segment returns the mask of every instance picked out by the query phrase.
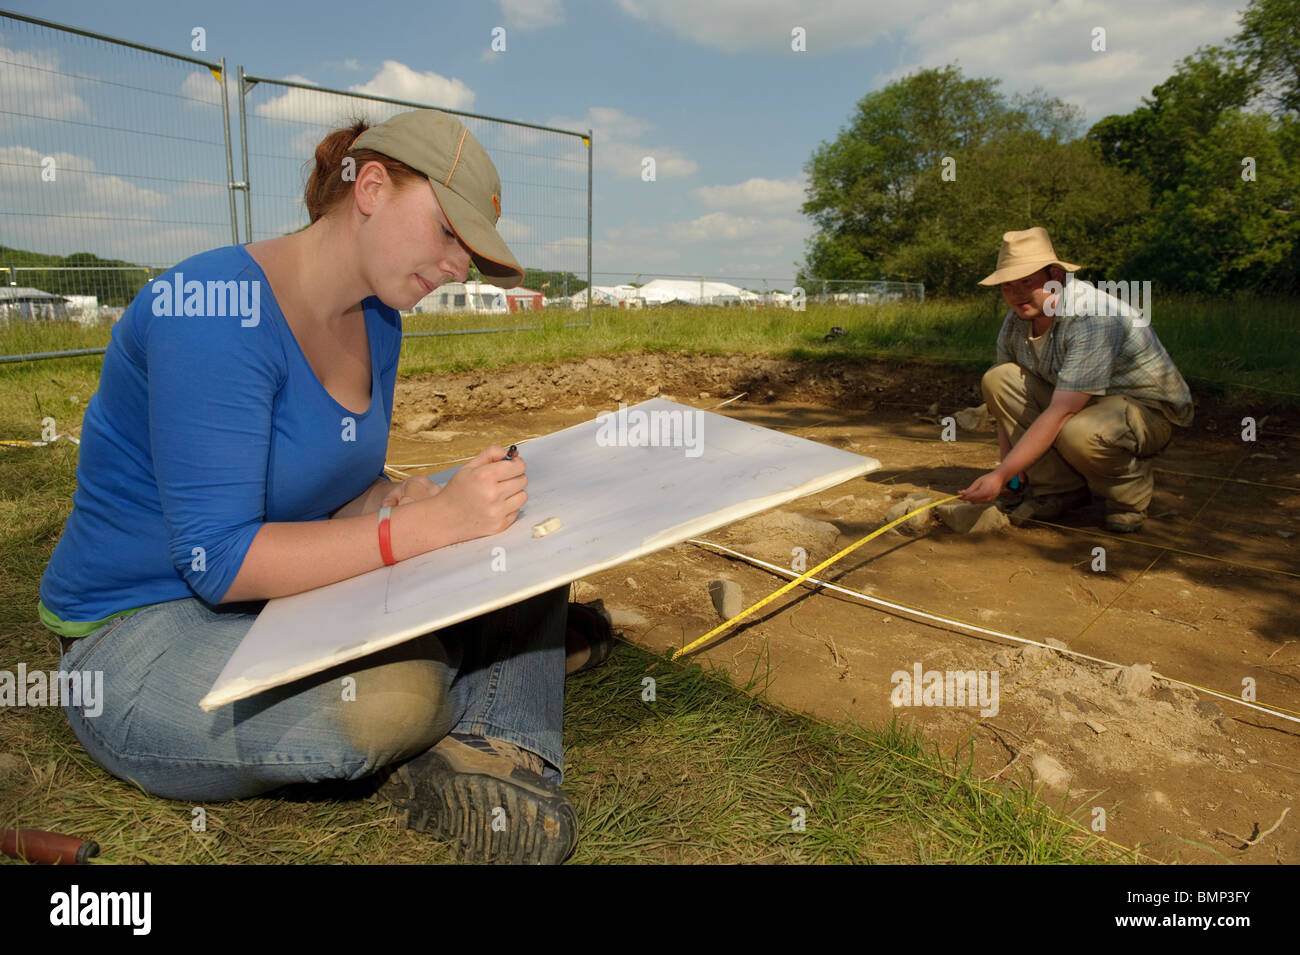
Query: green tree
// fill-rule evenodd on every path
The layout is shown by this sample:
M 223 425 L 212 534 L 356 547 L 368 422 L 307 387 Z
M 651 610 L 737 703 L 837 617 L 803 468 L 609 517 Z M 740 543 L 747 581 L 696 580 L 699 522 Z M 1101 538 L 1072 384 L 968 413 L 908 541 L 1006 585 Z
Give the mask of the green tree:
M 941 70 L 923 70 L 863 98 L 857 105 L 855 116 L 834 142 L 821 144 L 805 167 L 809 177 L 808 197 L 802 209 L 820 228 L 808 247 L 806 272 L 825 278 L 872 278 L 882 260 L 915 232 L 914 182 L 923 169 L 936 167 L 944 155 L 987 139 L 995 131 L 1004 108 L 993 79 L 964 79 L 959 69 L 950 65 Z
M 1277 110 L 1292 113 L 1300 112 L 1300 0 L 1252 0 L 1241 18 L 1241 30 L 1235 39 L 1234 46 L 1243 57 Z
M 1023 130 L 958 154 L 956 181 L 945 181 L 938 174 L 921 177 L 917 189 L 932 212 L 919 222 L 916 236 L 884 261 L 888 272 L 926 283 L 927 287 L 941 294 L 966 294 L 992 269 L 1003 232 L 1037 226 L 1045 226 L 1060 254 L 1089 268 L 1103 270 L 1121 256 L 1147 207 L 1146 186 L 1139 177 L 1106 165 L 1095 144 L 1079 139 L 1064 142 L 1044 137 L 1034 130 Z
M 1249 69 L 1228 51 L 1217 47 L 1207 47 L 1182 60 L 1173 76 L 1153 89 L 1151 96 L 1143 98 L 1143 105 L 1127 115 L 1106 117 L 1091 128 L 1087 137 L 1097 143 L 1104 158 L 1118 166 L 1138 173 L 1152 185 L 1153 199 L 1183 182 L 1185 158 L 1191 146 L 1209 136 L 1225 111 L 1245 107 L 1258 88 Z
M 853 122 L 831 143 L 821 145 L 808 164 L 810 198 L 803 208 L 820 227 L 809 243 L 801 278 L 897 278 L 921 282 L 938 293 L 966 293 L 989 270 L 1003 231 L 1044 224 L 1062 246 L 1089 250 L 1090 255 L 1112 256 L 1146 204 L 1145 188 L 1136 176 L 1104 163 L 1098 146 L 1077 139 L 1083 128 L 1079 110 L 1037 91 L 1008 100 L 998 92 L 996 79 L 965 79 L 956 67 L 918 72 L 860 100 Z
M 1279 121 L 1265 114 L 1233 110 L 1225 111 L 1206 137 L 1191 144 L 1181 157 L 1182 179 L 1161 195 L 1122 265 L 1131 275 L 1149 276 L 1164 287 L 1207 292 L 1242 290 L 1294 293 L 1299 287 L 1295 252 L 1300 249 L 1300 218 L 1296 210 L 1296 198 L 1300 193 L 1300 169 L 1295 150 L 1300 144 L 1296 121 Z
M 1237 290 L 1288 291 L 1296 290 L 1295 252 L 1300 246 L 1296 208 L 1300 187 L 1294 155 L 1296 118 L 1248 111 L 1261 92 L 1260 70 L 1229 48 L 1209 47 L 1181 60 L 1174 74 L 1143 99 L 1143 105 L 1127 115 L 1106 117 L 1089 131 L 1088 138 L 1112 166 L 1140 175 L 1147 183 L 1151 213 L 1130 235 L 1117 264 L 1127 278 L 1150 278 L 1166 289 L 1212 292 Z

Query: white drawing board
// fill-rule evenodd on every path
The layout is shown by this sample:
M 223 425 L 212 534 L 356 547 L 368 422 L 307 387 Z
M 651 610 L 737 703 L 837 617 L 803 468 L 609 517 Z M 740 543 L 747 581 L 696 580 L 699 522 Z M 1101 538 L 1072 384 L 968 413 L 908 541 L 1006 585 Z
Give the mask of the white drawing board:
M 521 600 L 880 468 L 877 460 L 662 399 L 654 399 L 626 409 L 624 443 L 611 445 L 615 422 L 600 417 L 519 445 L 527 466 L 529 499 L 515 523 L 500 534 L 455 544 L 325 587 L 268 602 L 199 706 L 210 710 Z M 636 433 L 637 413 L 690 415 L 699 429 Z M 562 528 L 541 538 L 532 537 L 533 526 L 555 516 Z M 432 476 L 444 486 L 455 468 Z M 493 570 L 494 548 L 498 567 L 503 553 L 506 570 Z

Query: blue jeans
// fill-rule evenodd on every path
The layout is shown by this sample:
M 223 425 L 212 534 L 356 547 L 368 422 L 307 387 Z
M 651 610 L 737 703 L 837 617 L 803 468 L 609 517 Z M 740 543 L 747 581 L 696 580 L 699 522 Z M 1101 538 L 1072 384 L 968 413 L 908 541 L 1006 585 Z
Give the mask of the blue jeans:
M 73 732 L 100 767 L 158 796 L 181 800 L 216 801 L 254 796 L 288 784 L 357 779 L 426 750 L 451 731 L 507 740 L 544 758 L 547 777 L 558 784 L 563 780 L 562 719 L 568 586 L 566 586 L 208 712 L 197 706 L 253 622 L 259 605 L 210 605 L 195 597 L 156 604 L 109 623 L 72 644 L 62 658 L 63 670 L 103 671 L 103 710 L 91 718 L 75 707 L 64 706 Z

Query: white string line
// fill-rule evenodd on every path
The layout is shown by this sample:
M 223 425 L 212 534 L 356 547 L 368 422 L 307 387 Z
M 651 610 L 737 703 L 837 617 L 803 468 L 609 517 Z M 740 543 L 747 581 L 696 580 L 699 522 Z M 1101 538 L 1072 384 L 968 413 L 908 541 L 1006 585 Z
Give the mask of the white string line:
M 49 441 L 28 441 L 24 439 L 13 439 L 18 444 L 9 444 L 0 440 L 0 446 L 11 447 L 11 446 L 26 447 L 44 447 L 49 446 L 63 438 L 75 444 L 80 445 L 80 439 L 69 434 L 56 435 Z
M 810 576 L 804 583 L 809 586 L 814 584 L 864 601 L 910 615 L 918 616 L 950 626 L 1034 646 L 1101 664 L 1112 668 L 1125 669 L 1124 665 L 1077 651 L 1052 646 L 1041 642 L 986 628 L 903 606 L 825 581 Z M 1154 677 L 1223 699 L 1291 722 L 1300 723 L 1300 718 L 1211 689 L 1188 683 L 1153 671 Z M 716 549 L 755 565 L 792 579 L 800 574 L 709 541 L 691 538 L 685 542 Z

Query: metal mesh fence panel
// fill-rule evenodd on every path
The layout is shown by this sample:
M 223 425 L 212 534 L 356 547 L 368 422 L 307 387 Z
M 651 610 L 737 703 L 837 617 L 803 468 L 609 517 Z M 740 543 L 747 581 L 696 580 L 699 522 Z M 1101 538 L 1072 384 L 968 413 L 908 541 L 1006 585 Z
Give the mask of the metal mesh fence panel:
M 418 303 L 403 323 L 407 334 L 466 333 L 532 326 L 549 300 L 567 297 L 587 285 L 589 242 L 589 140 L 582 134 L 448 110 L 455 113 L 484 147 L 498 169 L 502 183 L 502 213 L 497 228 L 526 273 L 522 288 L 505 293 L 485 283 L 448 283 Z M 247 207 L 253 240 L 291 233 L 309 224 L 302 193 L 313 166 L 316 145 L 329 133 L 362 118 L 372 126 L 409 109 L 439 107 L 245 75 L 241 119 L 246 156 Z
M 0 14 L 0 284 L 0 356 L 39 353 L 76 344 L 78 327 L 92 345 L 107 343 L 99 322 L 110 323 L 152 274 L 198 252 L 235 241 L 234 205 L 229 188 L 229 126 L 220 78 L 224 63 L 182 56 L 17 14 Z
M 922 283 L 878 280 L 826 280 L 811 278 L 671 274 L 594 272 L 590 297 L 591 305 L 633 309 L 671 305 L 764 308 L 800 308 L 810 304 L 853 306 L 868 306 L 924 302 L 925 290 Z M 569 298 L 568 307 L 578 310 L 587 306 L 588 292 L 582 291 Z

